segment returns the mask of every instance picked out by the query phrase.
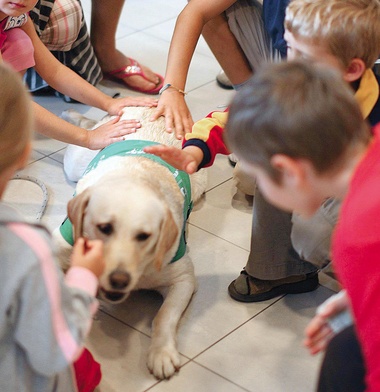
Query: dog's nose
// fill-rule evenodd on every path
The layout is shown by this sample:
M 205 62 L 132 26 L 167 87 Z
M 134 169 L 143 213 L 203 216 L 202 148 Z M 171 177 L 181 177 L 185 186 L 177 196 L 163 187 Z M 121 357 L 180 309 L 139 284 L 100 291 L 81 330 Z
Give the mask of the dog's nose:
M 130 281 L 130 274 L 124 271 L 116 270 L 110 274 L 109 279 L 110 285 L 111 285 L 113 289 L 118 289 L 120 290 L 125 288 L 129 285 Z

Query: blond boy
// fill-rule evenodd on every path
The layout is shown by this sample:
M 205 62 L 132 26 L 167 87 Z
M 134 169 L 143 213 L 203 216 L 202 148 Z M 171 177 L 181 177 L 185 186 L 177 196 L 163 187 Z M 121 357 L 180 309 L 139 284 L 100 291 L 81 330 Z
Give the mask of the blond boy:
M 309 63 L 317 63 L 336 70 L 351 87 L 360 106 L 362 115 L 373 125 L 380 121 L 379 80 L 371 70 L 380 52 L 380 0 L 292 0 L 287 8 L 285 22 L 285 36 L 288 46 L 288 60 L 299 58 L 305 59 Z M 253 302 L 272 298 L 280 294 L 303 292 L 316 288 L 316 272 L 330 263 L 330 250 L 331 234 L 338 217 L 340 202 L 329 198 L 311 219 L 307 220 L 297 214 L 282 212 L 263 199 L 262 195 L 256 190 L 254 203 L 251 245 L 251 251 L 245 268 L 237 279 L 230 283 L 229 293 L 236 301 Z

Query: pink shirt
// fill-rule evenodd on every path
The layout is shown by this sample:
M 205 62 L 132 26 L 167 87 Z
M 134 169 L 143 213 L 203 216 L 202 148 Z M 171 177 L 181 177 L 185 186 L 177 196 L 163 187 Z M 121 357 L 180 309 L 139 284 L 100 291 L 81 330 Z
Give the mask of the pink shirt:
M 19 28 L 27 22 L 28 18 L 28 14 L 23 14 L 18 17 L 7 17 L 0 22 L 0 49 L 4 62 L 8 63 L 13 68 L 18 72 L 23 71 L 35 65 L 34 56 L 34 49 L 30 38 L 23 30 Z
M 23 14 L 18 17 L 10 17 L 12 16 L 7 17 L 0 22 L 0 51 L 3 47 L 3 45 L 7 37 L 7 35 L 6 31 L 15 28 L 19 27 L 23 25 L 27 22 L 28 16 L 27 14 Z

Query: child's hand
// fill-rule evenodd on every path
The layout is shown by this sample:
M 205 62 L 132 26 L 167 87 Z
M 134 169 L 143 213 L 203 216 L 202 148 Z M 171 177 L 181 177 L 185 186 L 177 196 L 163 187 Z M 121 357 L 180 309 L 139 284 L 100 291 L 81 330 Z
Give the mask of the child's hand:
M 83 238 L 78 238 L 74 245 L 72 254 L 71 259 L 71 265 L 86 268 L 91 271 L 99 278 L 103 272 L 105 267 L 105 262 L 103 256 L 103 242 L 99 240 L 87 240 Z
M 141 127 L 141 123 L 137 120 L 120 120 L 120 116 L 117 116 L 104 124 L 93 130 L 87 131 L 87 138 L 86 147 L 90 149 L 95 150 L 101 149 L 115 142 L 124 140 L 124 136 L 128 134 L 136 132 L 137 129 Z
M 120 98 L 111 98 L 107 107 L 107 112 L 111 115 L 122 115 L 122 109 L 127 106 L 131 106 L 148 107 L 152 108 L 157 106 L 158 100 L 153 98 L 145 97 L 124 97 Z
M 199 164 L 203 158 L 203 154 L 202 150 L 197 147 L 190 146 L 185 148 L 181 150 L 177 148 L 172 146 L 160 145 L 154 145 L 152 146 L 148 146 L 144 148 L 144 152 L 156 155 L 163 159 L 172 166 L 180 170 L 187 172 L 188 174 L 192 174 L 197 171 Z
M 165 123 L 166 131 L 170 133 L 175 132 L 177 139 L 183 139 L 185 134 L 191 132 L 193 124 L 194 123 L 190 112 L 185 101 L 183 94 L 180 93 L 174 90 L 169 89 L 164 92 L 159 99 L 158 106 L 150 120 L 155 121 L 161 116 L 165 116 Z
M 349 308 L 349 300 L 344 290 L 338 294 L 328 299 L 322 306 L 322 310 L 317 313 L 305 329 L 305 333 L 306 337 L 304 341 L 304 344 L 312 355 L 316 354 L 321 351 L 325 350 L 329 342 L 332 338 L 335 335 L 328 322 L 330 318 L 335 316 Z

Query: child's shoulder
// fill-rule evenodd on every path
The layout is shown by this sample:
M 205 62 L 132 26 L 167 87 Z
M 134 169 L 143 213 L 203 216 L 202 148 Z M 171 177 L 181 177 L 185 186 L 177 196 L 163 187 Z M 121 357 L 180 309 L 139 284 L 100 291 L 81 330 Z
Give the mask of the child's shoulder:
M 0 203 L 0 227 L 1 237 L 3 240 L 0 249 L 1 253 L 4 254 L 10 252 L 17 256 L 25 252 L 30 252 L 30 251 L 36 255 L 40 255 L 41 251 L 50 251 L 51 244 L 50 241 L 50 235 L 46 229 L 43 226 L 27 222 L 24 219 L 16 210 L 6 204 Z

